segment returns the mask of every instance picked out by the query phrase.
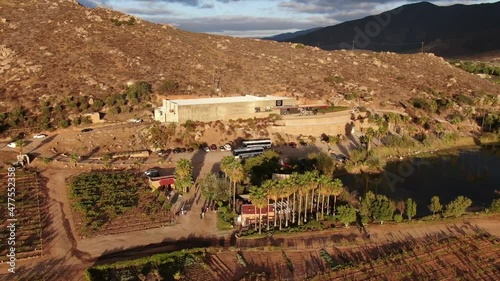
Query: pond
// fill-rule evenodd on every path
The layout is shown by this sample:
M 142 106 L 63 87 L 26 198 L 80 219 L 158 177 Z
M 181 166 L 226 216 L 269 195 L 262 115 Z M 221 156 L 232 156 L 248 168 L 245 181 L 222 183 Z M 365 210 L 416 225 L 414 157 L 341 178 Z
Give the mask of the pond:
M 383 173 L 378 174 L 350 175 L 343 178 L 347 187 L 360 191 L 360 195 L 368 190 L 385 195 L 394 200 L 399 200 L 411 197 L 418 203 L 417 216 L 423 216 L 431 214 L 427 207 L 432 196 L 440 196 L 442 206 L 461 195 L 468 197 L 473 201 L 473 207 L 479 211 L 488 206 L 494 198 L 498 198 L 500 194 L 500 147 L 474 147 L 464 149 L 441 151 L 428 155 L 417 156 L 400 161 L 391 162 L 387 164 Z

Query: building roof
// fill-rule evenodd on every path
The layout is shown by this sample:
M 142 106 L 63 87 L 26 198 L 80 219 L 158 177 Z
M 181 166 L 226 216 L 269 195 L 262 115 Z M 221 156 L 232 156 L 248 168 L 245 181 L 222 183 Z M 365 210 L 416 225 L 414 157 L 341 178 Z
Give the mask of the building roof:
M 246 96 L 223 97 L 210 98 L 190 99 L 185 99 L 169 100 L 173 103 L 180 105 L 192 105 L 215 104 L 230 103 L 247 102 L 257 101 L 276 100 L 281 100 L 294 99 L 289 97 L 285 97 L 271 96 L 269 95 L 265 97 L 261 97 L 250 95 L 244 95 Z
M 259 214 L 259 209 L 258 209 L 253 205 L 247 204 L 245 204 L 241 206 L 241 214 L 244 215 L 254 215 L 255 213 Z M 262 208 L 261 208 L 260 212 L 262 213 L 260 214 L 266 214 L 268 209 L 268 207 L 266 206 Z M 274 212 L 274 206 L 271 204 L 269 204 L 269 213 Z

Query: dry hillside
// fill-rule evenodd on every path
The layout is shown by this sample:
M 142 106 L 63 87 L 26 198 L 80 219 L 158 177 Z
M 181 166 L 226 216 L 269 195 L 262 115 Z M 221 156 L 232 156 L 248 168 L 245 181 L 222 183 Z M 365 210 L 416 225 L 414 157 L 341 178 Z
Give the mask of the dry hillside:
M 333 100 L 341 94 L 355 93 L 369 95 L 383 99 L 407 99 L 422 92 L 452 94 L 461 93 L 474 95 L 491 94 L 500 95 L 500 86 L 465 72 L 450 65 L 442 59 L 431 54 L 403 55 L 384 53 L 337 51 L 329 52 L 293 44 L 191 33 L 179 30 L 167 25 L 154 24 L 103 8 L 92 9 L 86 8 L 71 0 L 0 0 L 0 92 L 2 96 L 0 111 L 7 111 L 13 105 L 30 105 L 26 101 L 37 102 L 40 97 L 54 95 L 56 101 L 67 95 L 92 95 L 98 97 L 119 93 L 128 81 L 146 81 L 152 84 L 155 92 L 159 93 L 159 85 L 164 81 L 172 80 L 179 83 L 178 94 L 206 95 L 215 92 L 214 77 L 220 76 L 223 95 L 284 93 L 291 95 Z

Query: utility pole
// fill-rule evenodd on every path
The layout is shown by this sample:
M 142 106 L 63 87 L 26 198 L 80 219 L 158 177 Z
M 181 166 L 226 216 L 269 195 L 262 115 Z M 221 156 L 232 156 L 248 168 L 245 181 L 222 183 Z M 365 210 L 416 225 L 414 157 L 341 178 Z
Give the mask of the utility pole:
M 424 42 L 421 42 L 421 53 L 424 53 Z

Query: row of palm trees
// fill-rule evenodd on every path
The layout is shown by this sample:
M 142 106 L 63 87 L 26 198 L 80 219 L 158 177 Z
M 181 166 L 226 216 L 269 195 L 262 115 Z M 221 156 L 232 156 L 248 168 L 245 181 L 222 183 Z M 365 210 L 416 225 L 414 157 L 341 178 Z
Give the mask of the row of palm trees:
M 275 210 L 274 221 L 273 223 L 275 228 L 278 224 L 280 231 L 284 224 L 286 228 L 291 223 L 301 225 L 307 222 L 310 214 L 315 214 L 317 220 L 323 220 L 325 212 L 329 215 L 331 210 L 330 205 L 331 198 L 333 195 L 333 209 L 331 213 L 335 213 L 337 197 L 346 191 L 340 179 L 333 179 L 325 175 L 321 175 L 318 171 L 309 171 L 302 174 L 294 173 L 287 178 L 282 180 L 265 180 L 261 186 L 254 186 L 250 188 L 250 200 L 255 207 L 255 212 L 259 211 L 259 233 L 261 233 L 262 213 L 262 209 L 267 206 L 267 212 L 269 215 L 269 204 L 274 202 Z M 269 216 L 267 216 L 267 231 L 270 227 Z M 279 222 L 276 220 L 279 216 Z M 255 226 L 257 231 L 257 223 Z

